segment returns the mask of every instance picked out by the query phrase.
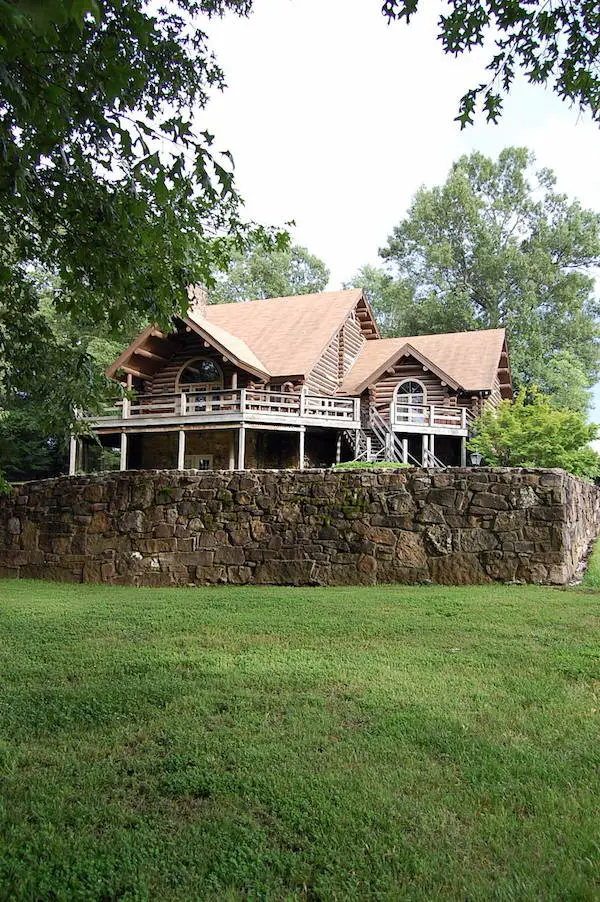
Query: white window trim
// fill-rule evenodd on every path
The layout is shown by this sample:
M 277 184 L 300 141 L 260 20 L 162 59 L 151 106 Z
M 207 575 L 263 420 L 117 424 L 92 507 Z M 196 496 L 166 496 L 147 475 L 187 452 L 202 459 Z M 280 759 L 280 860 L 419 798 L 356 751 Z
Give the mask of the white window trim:
M 427 418 L 427 413 L 423 409 L 427 403 L 427 394 L 425 386 L 419 379 L 412 377 L 407 377 L 399 382 L 394 391 L 394 406 L 401 421 L 413 424 L 422 424 L 426 422 Z M 422 399 L 418 404 L 412 400 L 417 393 L 413 393 L 405 395 L 400 394 L 400 388 L 408 383 L 412 383 L 421 387 Z M 404 403 L 408 408 L 408 410 L 404 409 L 403 413 L 398 412 L 397 406 Z
M 427 404 L 427 393 L 425 385 L 417 378 L 413 377 L 409 377 L 401 380 L 397 385 L 395 389 L 395 395 L 396 401 L 400 393 L 400 388 L 404 385 L 411 383 L 416 384 L 420 386 L 423 397 L 422 405 Z M 411 395 L 407 395 L 407 397 L 412 397 L 412 395 L 417 393 L 411 393 Z

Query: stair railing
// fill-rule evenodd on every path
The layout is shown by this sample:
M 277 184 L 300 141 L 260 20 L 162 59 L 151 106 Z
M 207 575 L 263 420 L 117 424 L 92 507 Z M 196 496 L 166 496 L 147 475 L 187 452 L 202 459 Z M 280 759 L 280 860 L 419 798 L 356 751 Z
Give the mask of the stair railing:
M 402 443 L 394 431 L 390 423 L 384 419 L 376 408 L 371 407 L 369 416 L 371 429 L 383 446 L 385 453 L 385 459 L 394 462 L 403 462 L 403 452 Z

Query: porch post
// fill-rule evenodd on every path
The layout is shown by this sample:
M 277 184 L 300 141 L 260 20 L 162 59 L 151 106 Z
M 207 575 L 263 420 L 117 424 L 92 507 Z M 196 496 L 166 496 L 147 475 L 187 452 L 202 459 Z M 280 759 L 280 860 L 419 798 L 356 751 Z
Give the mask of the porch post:
M 358 457 L 359 452 L 360 436 L 360 430 L 356 428 L 355 433 L 355 440 L 354 447 L 355 457 Z
M 75 475 L 77 468 L 77 462 L 78 442 L 77 438 L 73 435 L 70 436 L 69 451 L 69 475 Z
M 185 466 L 185 451 L 186 439 L 185 430 L 181 429 L 178 436 L 178 451 L 177 470 L 183 470 Z
M 299 405 L 299 413 L 300 417 L 305 417 L 306 400 L 307 388 L 306 384 L 303 384 L 300 392 Z
M 403 437 L 402 442 L 402 455 L 403 463 L 408 463 L 408 439 Z
M 466 437 L 462 436 L 461 439 L 461 467 L 466 467 L 467 463 L 467 452 L 466 441 L 467 443 Z
M 124 430 L 122 433 L 121 431 L 120 446 L 120 470 L 127 470 L 127 434 Z
M 301 426 L 299 434 L 299 469 L 304 470 L 305 441 L 305 427 Z
M 240 424 L 238 435 L 238 470 L 245 470 L 245 437 L 246 429 L 244 425 Z
M 231 430 L 230 444 L 229 449 L 229 470 L 235 470 L 235 431 Z
M 341 446 L 342 436 L 341 432 L 338 432 L 336 443 L 336 464 L 339 464 L 341 461 Z
M 428 449 L 429 451 L 428 442 L 428 435 L 424 434 L 422 437 L 422 466 L 427 468 L 428 464 Z
M 435 456 L 435 435 L 431 434 L 429 437 L 429 446 L 430 458 L 432 458 L 431 463 L 434 467 L 436 463 L 432 460 Z

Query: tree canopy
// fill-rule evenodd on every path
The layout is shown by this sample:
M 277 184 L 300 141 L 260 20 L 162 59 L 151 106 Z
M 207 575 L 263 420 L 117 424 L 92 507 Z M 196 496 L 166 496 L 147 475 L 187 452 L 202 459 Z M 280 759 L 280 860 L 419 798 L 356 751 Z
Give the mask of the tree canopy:
M 352 282 L 358 285 L 366 275 L 366 291 L 388 334 L 408 335 L 501 327 L 507 329 L 515 386 L 536 386 L 563 404 L 570 398 L 580 408 L 587 397 L 587 389 L 598 373 L 599 304 L 594 292 L 594 270 L 600 261 L 600 216 L 555 191 L 555 175 L 547 169 L 532 172 L 533 156 L 524 148 L 506 148 L 495 162 L 476 152 L 455 162 L 443 186 L 418 189 L 406 217 L 397 225 L 380 253 L 385 262 L 384 269 L 364 269 Z
M 36 3 L 0 4 L 0 285 L 5 305 L 22 306 L 28 295 L 27 265 L 35 261 L 60 276 L 62 291 L 56 302 L 60 310 L 85 310 L 99 323 L 119 326 L 134 308 L 158 320 L 169 316 L 177 299 L 184 304 L 186 283 L 211 280 L 213 271 L 227 262 L 231 246 L 242 245 L 246 231 L 240 219 L 230 153 L 215 152 L 213 135 L 193 133 L 191 118 L 207 101 L 209 89 L 223 87 L 223 75 L 209 51 L 202 25 L 207 16 L 230 10 L 245 15 L 251 4 L 240 0 L 172 0 L 163 7 L 140 0 L 93 2 L 44 4 L 42 17 L 26 14 Z
M 488 121 L 496 122 L 501 114 L 504 96 L 510 91 L 516 75 L 523 74 L 530 83 L 548 86 L 562 99 L 589 113 L 595 121 L 600 121 L 600 6 L 596 0 L 573 0 L 549 3 L 544 0 L 446 0 L 447 13 L 440 16 L 437 35 L 446 53 L 456 56 L 479 46 L 492 45 L 487 70 L 489 74 L 485 81 L 467 91 L 461 99 L 457 119 L 463 128 L 472 122 L 479 101 Z M 407 24 L 418 10 L 420 0 L 384 0 L 382 11 L 389 21 L 403 19 Z
M 0 3 L 0 409 L 22 419 L 37 416 L 40 429 L 69 432 L 75 406 L 93 407 L 106 388 L 92 350 L 94 336 L 125 341 L 135 320 L 166 322 L 187 303 L 185 285 L 196 282 L 211 284 L 216 270 L 226 267 L 233 252 L 251 242 L 287 247 L 287 234 L 243 223 L 230 153 L 219 150 L 211 133 L 194 131 L 191 120 L 206 103 L 210 92 L 224 87 L 223 75 L 209 48 L 203 27 L 209 17 L 230 12 L 245 16 L 251 9 L 251 0 L 169 0 L 164 5 L 141 0 L 16 0 Z
M 301 246 L 293 246 L 288 249 L 271 251 L 258 246 L 234 254 L 226 273 L 216 276 L 215 284 L 209 294 L 209 302 L 216 303 L 241 302 L 260 298 L 280 297 L 319 292 L 325 288 L 329 279 L 329 272 L 324 262 Z
M 514 466 L 559 467 L 577 475 L 593 478 L 600 474 L 600 456 L 587 444 L 596 437 L 597 426 L 586 423 L 583 414 L 574 411 L 557 409 L 550 404 L 549 399 L 534 392 L 529 394 L 522 392 L 513 404 L 507 400 L 501 402 L 497 410 L 487 409 L 474 424 L 474 435 L 468 444 L 471 450 L 482 454 L 486 462 L 493 466 Z

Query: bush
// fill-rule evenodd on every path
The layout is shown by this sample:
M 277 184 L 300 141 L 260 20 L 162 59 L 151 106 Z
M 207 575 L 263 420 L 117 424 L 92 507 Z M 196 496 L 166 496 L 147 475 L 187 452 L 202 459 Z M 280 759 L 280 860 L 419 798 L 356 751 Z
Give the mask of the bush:
M 587 444 L 596 437 L 597 426 L 586 422 L 584 415 L 576 411 L 553 408 L 548 398 L 534 392 L 520 394 L 514 402 L 503 400 L 496 409 L 487 410 L 474 422 L 474 435 L 469 444 L 469 450 L 482 454 L 486 463 L 493 466 L 558 467 L 576 475 L 594 478 L 600 474 L 600 456 Z

